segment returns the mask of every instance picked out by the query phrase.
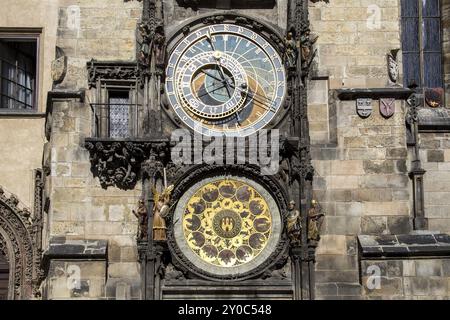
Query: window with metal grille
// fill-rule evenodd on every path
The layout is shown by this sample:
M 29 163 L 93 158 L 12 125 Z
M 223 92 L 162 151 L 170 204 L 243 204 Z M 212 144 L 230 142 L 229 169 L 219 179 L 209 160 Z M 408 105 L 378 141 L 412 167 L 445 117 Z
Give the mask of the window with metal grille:
M 402 45 L 403 55 L 404 81 L 404 86 L 408 87 L 414 84 L 423 88 L 443 88 L 443 83 L 441 29 L 441 9 L 439 0 L 401 0 Z
M 0 109 L 5 111 L 10 110 L 33 110 L 36 106 L 36 90 L 37 58 L 38 43 L 37 39 L 24 38 L 4 37 L 0 34 Z
M 130 136 L 130 106 L 129 91 L 114 91 L 109 93 L 109 138 L 125 138 Z

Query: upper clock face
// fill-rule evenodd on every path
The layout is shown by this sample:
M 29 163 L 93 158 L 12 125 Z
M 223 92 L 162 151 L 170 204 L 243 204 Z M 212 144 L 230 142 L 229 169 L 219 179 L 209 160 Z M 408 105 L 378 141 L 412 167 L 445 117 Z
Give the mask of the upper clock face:
M 198 29 L 187 36 L 177 45 L 171 54 L 167 69 L 166 90 L 170 103 L 179 118 L 192 129 L 205 135 L 212 136 L 222 135 L 233 136 L 247 136 L 266 126 L 274 117 L 281 106 L 285 95 L 286 85 L 284 65 L 278 53 L 266 39 L 251 30 L 241 26 L 228 24 L 217 24 Z

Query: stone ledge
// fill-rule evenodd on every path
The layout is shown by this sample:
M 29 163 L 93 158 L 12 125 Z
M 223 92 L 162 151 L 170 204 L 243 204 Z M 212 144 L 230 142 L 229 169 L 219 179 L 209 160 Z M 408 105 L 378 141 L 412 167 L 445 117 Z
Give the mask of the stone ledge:
M 57 90 L 49 91 L 47 95 L 47 104 L 50 104 L 53 100 L 58 99 L 77 99 L 81 101 L 79 102 L 84 102 L 85 100 L 86 90 L 82 89 L 77 91 L 71 90 Z
M 430 132 L 443 131 L 447 132 L 450 131 L 450 113 L 448 109 L 442 108 L 430 109 L 432 108 L 421 108 L 418 110 L 419 130 L 421 132 Z
M 107 252 L 108 244 L 107 240 L 77 240 L 67 239 L 64 237 L 52 237 L 50 241 L 48 250 L 44 253 L 44 257 L 46 260 L 55 259 L 103 259 L 107 260 Z
M 443 256 L 450 257 L 450 235 L 446 234 L 439 234 L 425 233 L 423 234 L 391 235 L 372 236 L 366 235 L 358 235 L 359 249 L 362 258 L 371 258 L 386 257 L 390 258 L 405 257 L 416 257 Z
M 336 89 L 337 97 L 341 100 L 355 100 L 361 98 L 370 98 L 376 100 L 382 98 L 393 98 L 405 100 L 414 92 L 412 90 L 399 87 L 393 88 L 354 88 Z

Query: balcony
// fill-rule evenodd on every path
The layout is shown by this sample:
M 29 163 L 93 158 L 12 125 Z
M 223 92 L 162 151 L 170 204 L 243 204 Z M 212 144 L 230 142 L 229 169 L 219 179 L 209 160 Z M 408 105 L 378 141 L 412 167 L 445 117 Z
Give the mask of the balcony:
M 156 160 L 163 161 L 170 153 L 170 147 L 169 140 L 161 137 L 150 137 L 149 128 L 155 127 L 154 121 L 155 117 L 140 104 L 120 103 L 117 99 L 114 103 L 104 104 L 90 104 L 92 112 L 92 136 L 85 139 L 85 148 L 89 151 L 93 174 L 98 177 L 101 185 L 105 189 L 112 185 L 125 190 L 133 189 L 141 175 L 141 165 L 152 156 Z

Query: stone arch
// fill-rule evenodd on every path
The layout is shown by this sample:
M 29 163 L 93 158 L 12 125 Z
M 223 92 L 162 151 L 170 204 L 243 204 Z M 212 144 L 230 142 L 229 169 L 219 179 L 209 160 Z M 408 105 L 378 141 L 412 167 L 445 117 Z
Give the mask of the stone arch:
M 31 299 L 39 295 L 39 290 L 38 286 L 42 275 L 40 268 L 40 244 L 35 243 L 35 239 L 39 229 L 40 223 L 35 219 L 33 219 L 29 210 L 25 208 L 21 209 L 18 207 L 19 201 L 15 195 L 6 195 L 4 190 L 0 186 L 0 252 L 5 256 L 9 266 L 9 287 L 7 299 L 11 300 L 26 299 Z

